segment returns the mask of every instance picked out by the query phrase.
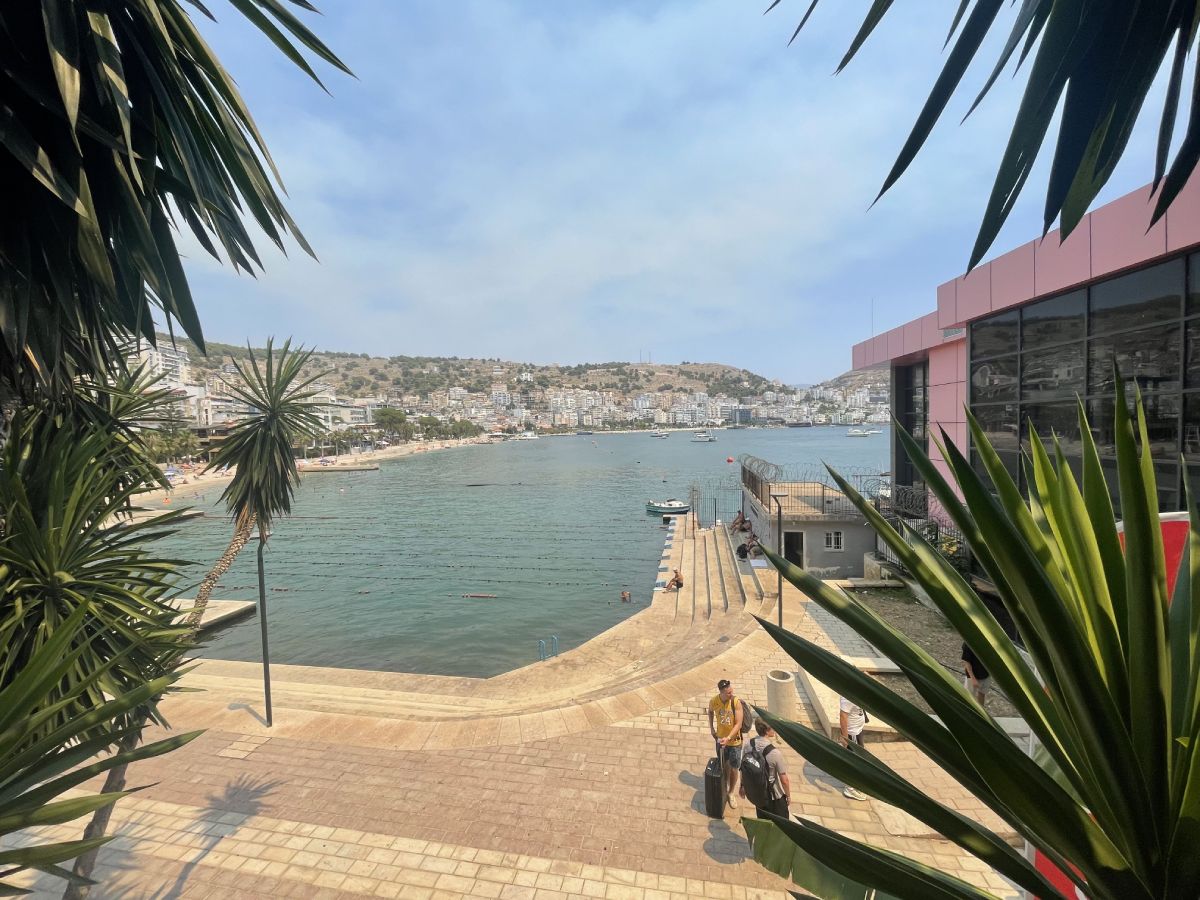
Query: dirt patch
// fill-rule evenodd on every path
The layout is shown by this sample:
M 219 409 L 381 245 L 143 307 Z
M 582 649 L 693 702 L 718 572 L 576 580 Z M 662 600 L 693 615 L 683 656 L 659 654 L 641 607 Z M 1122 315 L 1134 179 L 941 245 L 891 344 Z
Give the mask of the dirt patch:
M 904 589 L 863 589 L 849 592 L 865 603 L 885 620 L 954 673 L 962 673 L 961 649 L 962 639 L 940 614 L 917 601 L 909 591 Z M 887 687 L 924 710 L 931 711 L 904 675 L 879 674 L 874 677 Z M 1018 715 L 1010 703 L 998 693 L 994 685 L 987 700 L 987 709 L 995 717 L 1012 717 Z

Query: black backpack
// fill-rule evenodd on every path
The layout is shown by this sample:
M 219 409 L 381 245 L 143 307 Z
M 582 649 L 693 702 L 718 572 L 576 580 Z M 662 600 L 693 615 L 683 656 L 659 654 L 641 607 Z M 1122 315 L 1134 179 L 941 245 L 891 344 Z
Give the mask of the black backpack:
M 740 766 L 743 788 L 747 798 L 755 807 L 766 808 L 772 801 L 772 791 L 775 781 L 766 758 L 769 753 L 774 749 L 773 744 L 752 741 L 744 748 Z

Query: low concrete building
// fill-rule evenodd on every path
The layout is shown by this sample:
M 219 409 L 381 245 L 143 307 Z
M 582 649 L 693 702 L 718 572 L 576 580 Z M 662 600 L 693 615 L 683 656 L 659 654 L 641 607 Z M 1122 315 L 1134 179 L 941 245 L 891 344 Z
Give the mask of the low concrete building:
M 826 578 L 863 577 L 864 557 L 877 549 L 874 531 L 846 494 L 830 481 L 808 476 L 790 476 L 780 467 L 750 455 L 740 459 L 742 511 L 760 542 L 774 550 L 781 547 L 786 560 Z M 855 475 L 851 478 L 856 489 L 868 496 L 877 496 L 879 484 L 878 476 Z

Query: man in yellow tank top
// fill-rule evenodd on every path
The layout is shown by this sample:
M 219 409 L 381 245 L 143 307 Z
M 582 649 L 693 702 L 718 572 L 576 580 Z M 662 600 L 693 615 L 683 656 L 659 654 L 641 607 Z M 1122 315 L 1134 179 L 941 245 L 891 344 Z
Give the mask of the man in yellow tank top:
M 708 716 L 711 734 L 717 742 L 722 762 L 725 792 L 728 806 L 736 809 L 735 793 L 740 766 L 743 737 L 741 732 L 742 718 L 741 704 L 734 695 L 731 683 L 728 679 L 721 679 L 717 685 L 718 693 L 709 701 Z

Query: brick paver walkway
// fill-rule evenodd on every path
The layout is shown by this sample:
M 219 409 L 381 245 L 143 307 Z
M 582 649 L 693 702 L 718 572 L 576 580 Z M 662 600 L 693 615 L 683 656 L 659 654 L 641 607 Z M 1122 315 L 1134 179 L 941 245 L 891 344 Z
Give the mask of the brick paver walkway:
M 578 650 L 599 660 L 609 639 L 637 648 L 639 627 L 664 656 L 678 655 L 677 663 L 657 671 L 662 680 L 591 700 L 537 710 L 538 697 L 513 697 L 511 714 L 494 704 L 495 686 L 472 693 L 469 678 L 438 681 L 451 708 L 455 690 L 463 697 L 461 717 L 439 708 L 423 719 L 413 712 L 412 683 L 381 673 L 337 673 L 347 712 L 329 712 L 302 679 L 278 678 L 286 701 L 276 708 L 277 727 L 268 731 L 214 675 L 205 695 L 187 694 L 167 702 L 166 712 L 176 728 L 209 727 L 207 734 L 176 753 L 135 766 L 131 783 L 153 785 L 120 803 L 113 818 L 118 839 L 102 851 L 95 898 L 381 897 L 678 900 L 685 898 L 785 898 L 788 885 L 749 860 L 738 809 L 715 821 L 703 814 L 702 770 L 712 751 L 703 709 L 717 677 L 726 676 L 750 702 L 765 703 L 765 672 L 795 665 L 753 626 L 740 597 L 733 603 L 726 588 L 719 597 L 665 596 L 621 629 Z M 1003 881 L 949 843 L 924 834 L 918 823 L 876 802 L 844 799 L 839 782 L 792 756 L 794 810 L 848 834 L 937 865 L 1005 896 L 1016 896 Z M 973 815 L 978 812 L 965 795 L 907 744 L 887 744 L 878 752 L 899 770 Z M 717 569 L 715 554 L 728 549 L 677 539 L 671 561 L 693 551 L 711 567 L 710 590 L 731 580 Z M 820 627 L 789 586 L 784 597 L 790 625 L 805 630 Z M 676 641 L 702 641 L 689 669 L 687 649 L 666 643 L 678 607 L 688 614 Z M 570 661 L 560 669 L 586 679 L 581 692 L 595 692 L 594 674 Z M 61 885 L 45 878 L 31 884 L 52 897 L 61 893 Z M 355 707 L 355 680 L 373 699 Z M 510 683 L 545 684 L 536 670 Z M 78 826 L 58 826 L 54 836 L 78 837 Z M 801 696 L 801 719 L 813 725 L 813 710 Z M 553 696 L 572 694 L 562 680 Z M 388 690 L 403 695 L 389 708 Z

